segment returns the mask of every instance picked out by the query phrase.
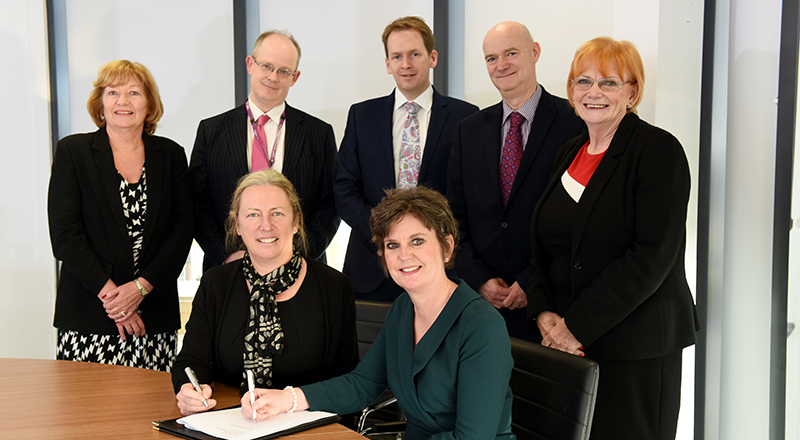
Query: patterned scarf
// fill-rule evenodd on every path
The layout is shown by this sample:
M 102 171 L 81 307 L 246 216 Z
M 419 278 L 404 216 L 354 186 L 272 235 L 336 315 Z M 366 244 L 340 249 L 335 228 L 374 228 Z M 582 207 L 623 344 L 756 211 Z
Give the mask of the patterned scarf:
M 242 386 L 246 385 L 246 370 L 252 370 L 256 380 L 256 384 L 266 388 L 272 386 L 272 359 L 274 355 L 283 353 L 283 334 L 277 308 L 276 296 L 283 292 L 295 283 L 300 272 L 302 261 L 299 253 L 295 253 L 289 262 L 266 275 L 260 276 L 254 268 L 248 252 L 246 251 L 243 260 L 243 273 L 251 288 L 251 292 L 248 318 L 244 341 L 244 366 Z

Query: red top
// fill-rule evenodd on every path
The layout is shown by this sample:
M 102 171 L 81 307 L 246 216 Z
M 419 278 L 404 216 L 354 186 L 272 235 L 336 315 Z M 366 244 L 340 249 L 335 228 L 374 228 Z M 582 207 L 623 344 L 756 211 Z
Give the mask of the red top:
M 576 203 L 579 201 L 583 191 L 603 157 L 605 152 L 597 154 L 589 154 L 588 149 L 589 141 L 587 141 L 579 151 L 572 163 L 562 177 L 562 183 L 567 191 Z

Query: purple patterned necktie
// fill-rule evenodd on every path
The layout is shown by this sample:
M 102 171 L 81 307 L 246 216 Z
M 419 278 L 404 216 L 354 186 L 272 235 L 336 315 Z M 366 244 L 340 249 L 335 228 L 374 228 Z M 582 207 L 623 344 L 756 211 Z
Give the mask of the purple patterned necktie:
M 403 126 L 399 160 L 398 188 L 411 188 L 417 185 L 421 160 L 421 154 L 419 130 L 419 122 L 417 118 L 418 105 L 413 102 L 406 102 L 404 106 L 408 114 L 408 116 Z
M 505 139 L 503 147 L 500 165 L 500 184 L 504 207 L 507 204 L 513 185 L 523 155 L 522 132 L 521 127 L 525 119 L 519 112 L 514 112 L 510 114 L 511 124 Z

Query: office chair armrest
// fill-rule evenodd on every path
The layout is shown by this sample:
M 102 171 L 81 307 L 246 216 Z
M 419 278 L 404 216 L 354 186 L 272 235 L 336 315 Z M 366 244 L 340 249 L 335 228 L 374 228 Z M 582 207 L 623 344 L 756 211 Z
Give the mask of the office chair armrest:
M 404 433 L 406 428 L 406 421 L 401 421 L 403 422 L 397 421 L 399 422 L 390 422 L 378 424 L 374 424 L 358 433 L 363 436 L 378 435 L 394 435 Z
M 360 417 L 357 428 L 358 433 L 364 431 L 364 425 L 368 416 L 373 412 L 381 409 L 389 405 L 396 403 L 397 401 L 396 397 L 392 397 L 384 401 L 369 407 L 364 408 Z

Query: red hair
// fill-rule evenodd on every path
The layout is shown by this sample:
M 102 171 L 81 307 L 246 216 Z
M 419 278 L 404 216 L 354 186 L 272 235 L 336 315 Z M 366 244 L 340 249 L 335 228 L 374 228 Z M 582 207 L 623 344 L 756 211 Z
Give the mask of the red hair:
M 621 80 L 638 86 L 638 91 L 629 112 L 635 112 L 638 105 L 642 100 L 645 78 L 643 62 L 637 49 L 631 42 L 624 40 L 615 40 L 609 37 L 597 37 L 582 44 L 576 52 L 572 63 L 567 81 L 567 91 L 569 102 L 572 103 L 573 90 L 571 84 L 573 79 L 577 77 L 583 72 L 593 66 L 605 77 L 610 76 L 613 69 L 620 73 Z

